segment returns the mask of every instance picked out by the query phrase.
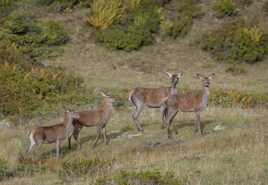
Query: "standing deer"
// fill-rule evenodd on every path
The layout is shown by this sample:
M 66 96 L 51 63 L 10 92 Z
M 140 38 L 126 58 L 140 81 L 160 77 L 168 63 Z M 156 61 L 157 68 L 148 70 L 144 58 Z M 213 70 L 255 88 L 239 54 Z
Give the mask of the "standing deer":
M 143 129 L 138 119 L 145 106 L 149 108 L 160 108 L 162 100 L 167 97 L 170 93 L 172 87 L 176 88 L 176 86 L 179 81 L 182 74 L 182 73 L 175 74 L 171 74 L 167 72 L 166 72 L 168 76 L 171 81 L 171 87 L 167 87 L 149 88 L 137 87 L 133 90 L 131 91 L 129 95 L 129 99 L 130 103 L 134 105 L 135 109 L 132 115 L 133 120 L 137 128 L 137 130 L 143 132 Z M 162 111 L 161 108 L 160 111 Z
M 36 145 L 38 146 L 42 144 L 47 144 L 56 143 L 56 156 L 57 160 L 59 158 L 60 146 L 62 141 L 67 137 L 68 137 L 73 134 L 74 128 L 73 123 L 72 125 L 73 119 L 78 119 L 79 117 L 78 113 L 66 111 L 64 115 L 64 120 L 59 124 L 54 125 L 50 126 L 42 126 L 34 128 L 30 131 L 30 135 L 29 136 L 31 144 L 30 145 L 28 152 L 31 152 Z
M 71 137 L 73 136 L 80 148 L 79 134 L 81 129 L 84 127 L 97 127 L 97 136 L 93 145 L 93 148 L 96 147 L 98 141 L 101 135 L 102 134 L 104 141 L 104 143 L 108 144 L 107 140 L 106 131 L 106 126 L 112 114 L 113 106 L 114 99 L 110 96 L 105 95 L 102 91 L 101 93 L 103 97 L 103 98 L 100 104 L 95 109 L 82 111 L 78 112 L 79 116 L 79 118 L 78 119 L 74 119 L 73 124 L 75 128 L 73 135 L 68 138 L 69 142 L 69 148 L 71 148 Z
M 162 119 L 168 130 L 168 138 L 171 138 L 171 131 L 170 129 L 172 122 L 178 111 L 185 112 L 195 112 L 196 117 L 195 128 L 195 132 L 199 131 L 202 135 L 203 133 L 204 126 L 201 124 L 200 117 L 201 112 L 205 110 L 208 105 L 209 96 L 209 92 L 210 82 L 212 78 L 212 77 L 216 75 L 214 73 L 209 76 L 205 76 L 198 74 L 197 73 L 196 77 L 203 81 L 202 82 L 203 86 L 203 90 L 201 92 L 195 93 L 188 93 L 183 95 L 179 94 L 177 94 L 171 95 L 163 100 L 163 103 L 161 108 L 163 109 L 162 114 Z

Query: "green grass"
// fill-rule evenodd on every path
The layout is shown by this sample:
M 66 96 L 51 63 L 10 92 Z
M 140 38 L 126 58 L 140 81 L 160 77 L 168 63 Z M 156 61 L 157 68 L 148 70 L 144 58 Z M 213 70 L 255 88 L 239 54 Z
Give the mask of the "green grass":
M 64 67 L 68 73 L 80 76 L 84 81 L 84 86 L 92 91 L 86 96 L 94 98 L 87 103 L 96 105 L 100 96 L 97 91 L 102 90 L 116 97 L 117 103 L 112 117 L 107 126 L 107 130 L 110 141 L 109 145 L 100 144 L 93 150 L 92 145 L 96 136 L 96 128 L 84 128 L 81 133 L 82 149 L 78 150 L 74 143 L 71 150 L 67 149 L 67 141 L 63 142 L 61 160 L 55 161 L 55 145 L 42 145 L 33 156 L 26 154 L 29 144 L 28 132 L 31 127 L 37 125 L 51 125 L 59 122 L 62 118 L 62 113 L 54 113 L 50 116 L 46 115 L 38 116 L 21 126 L 0 129 L 0 160 L 0 171 L 5 171 L 1 184 L 13 185 L 17 184 L 24 185 L 86 184 L 95 185 L 101 180 L 108 180 L 108 183 L 124 180 L 132 180 L 143 185 L 151 179 L 160 180 L 168 173 L 174 174 L 174 178 L 186 185 L 218 185 L 232 184 L 237 185 L 268 184 L 267 173 L 268 169 L 267 144 L 268 120 L 267 106 L 242 106 L 237 102 L 243 102 L 252 98 L 261 104 L 265 101 L 261 98 L 267 95 L 267 74 L 268 66 L 266 57 L 263 62 L 252 65 L 243 63 L 235 65 L 224 63 L 217 63 L 207 53 L 192 45 L 193 36 L 199 36 L 205 31 L 220 26 L 223 20 L 217 21 L 206 16 L 193 22 L 193 27 L 187 36 L 173 41 L 167 40 L 134 52 L 127 53 L 108 50 L 96 44 L 94 38 L 90 37 L 95 31 L 88 27 L 82 17 L 86 17 L 87 9 L 74 9 L 72 13 L 61 14 L 40 12 L 41 19 L 61 22 L 70 34 L 71 43 L 66 46 L 63 55 L 46 61 L 46 65 Z M 145 134 L 138 133 L 131 118 L 132 108 L 127 100 L 129 91 L 137 86 L 151 87 L 168 86 L 168 81 L 165 71 L 173 72 L 184 71 L 184 76 L 178 88 L 195 90 L 202 88 L 199 80 L 192 77 L 197 73 L 209 74 L 215 71 L 216 75 L 211 84 L 212 89 L 211 93 L 212 101 L 226 100 L 220 103 L 210 104 L 208 109 L 201 114 L 201 119 L 205 126 L 205 135 L 194 134 L 193 127 L 195 116 L 191 113 L 178 113 L 173 123 L 173 127 L 178 130 L 178 135 L 174 134 L 174 140 L 167 140 L 167 131 L 161 129 L 161 119 L 159 110 L 145 109 L 140 118 L 145 130 Z M 248 8 L 249 13 L 260 5 L 254 1 Z M 92 107 L 88 106 L 75 106 L 75 110 L 87 109 Z M 209 5 L 201 3 L 202 8 Z M 207 3 L 212 4 L 212 0 Z

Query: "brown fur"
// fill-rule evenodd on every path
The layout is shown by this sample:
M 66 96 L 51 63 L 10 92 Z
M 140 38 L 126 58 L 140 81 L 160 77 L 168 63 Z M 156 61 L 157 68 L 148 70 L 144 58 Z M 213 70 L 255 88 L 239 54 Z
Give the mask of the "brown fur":
M 106 132 L 105 128 L 112 114 L 113 106 L 112 104 L 114 100 L 110 97 L 105 95 L 102 96 L 104 96 L 99 106 L 92 110 L 87 110 L 78 112 L 79 116 L 79 119 L 75 119 L 72 124 L 75 126 L 75 130 L 73 134 L 73 135 L 75 139 L 79 145 L 80 147 L 80 142 L 78 141 L 79 137 L 79 133 L 82 128 L 85 127 L 97 127 L 97 137 L 95 142 L 93 146 L 96 146 L 98 140 L 100 136 L 99 136 L 102 132 L 105 141 L 107 144 L 106 137 Z M 69 137 L 69 149 L 71 146 L 71 137 Z
M 35 145 L 46 144 L 56 143 L 57 145 L 57 157 L 58 159 L 59 151 L 59 146 L 61 141 L 65 139 L 68 135 L 71 135 L 74 129 L 73 124 L 72 126 L 73 117 L 78 118 L 78 114 L 67 112 L 65 112 L 64 119 L 61 123 L 55 125 L 49 126 L 42 126 L 33 128 L 30 133 L 31 146 L 29 148 L 29 153 Z
M 170 128 L 172 122 L 176 115 L 178 111 L 185 112 L 195 112 L 196 116 L 196 121 L 195 128 L 196 132 L 198 129 L 202 135 L 203 133 L 203 126 L 201 123 L 200 118 L 200 114 L 207 106 L 209 93 L 209 89 L 210 81 L 212 77 L 211 76 L 207 77 L 197 74 L 197 78 L 198 77 L 202 80 L 203 86 L 203 92 L 193 93 L 194 92 L 183 94 L 175 94 L 171 95 L 168 97 L 163 99 L 161 108 L 163 109 L 162 116 L 163 125 L 166 125 L 168 128 L 168 135 L 169 139 L 171 137 Z
M 171 89 L 176 90 L 176 86 L 182 74 L 182 73 L 175 74 L 171 74 L 167 72 L 167 74 L 171 82 L 171 87 L 167 87 L 149 88 L 138 87 L 131 91 L 129 95 L 129 99 L 130 103 L 134 105 L 135 109 L 132 115 L 133 120 L 137 128 L 137 130 L 143 132 L 143 129 L 140 122 L 138 121 L 139 116 L 143 110 L 144 106 L 148 107 L 149 108 L 160 108 L 161 106 L 162 100 L 167 97 L 171 93 Z

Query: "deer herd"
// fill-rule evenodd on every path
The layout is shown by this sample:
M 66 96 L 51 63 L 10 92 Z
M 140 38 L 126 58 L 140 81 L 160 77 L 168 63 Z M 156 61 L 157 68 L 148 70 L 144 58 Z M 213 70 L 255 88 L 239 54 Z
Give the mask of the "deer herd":
M 178 112 L 194 112 L 196 117 L 195 126 L 195 132 L 200 132 L 200 134 L 204 134 L 204 126 L 201 122 L 200 117 L 201 112 L 205 110 L 208 105 L 210 81 L 215 75 L 214 73 L 209 76 L 198 74 L 195 77 L 201 80 L 203 88 L 201 92 L 180 93 L 176 87 L 182 78 L 183 74 L 182 72 L 173 74 L 166 72 L 169 78 L 171 86 L 167 87 L 149 88 L 137 87 L 130 92 L 129 97 L 130 103 L 134 106 L 134 110 L 132 114 L 132 119 L 136 126 L 138 131 L 143 132 L 142 124 L 139 120 L 139 116 L 145 107 L 152 108 L 159 108 L 161 113 L 162 121 L 162 129 L 167 128 L 168 138 L 172 138 L 171 128 L 173 120 Z M 56 157 L 59 158 L 60 147 L 63 141 L 68 138 L 68 147 L 71 148 L 71 140 L 73 137 L 80 149 L 81 145 L 79 138 L 79 133 L 83 127 L 96 127 L 97 131 L 97 135 L 93 145 L 94 149 L 102 135 L 104 143 L 108 144 L 106 129 L 107 124 L 112 115 L 114 98 L 101 92 L 102 100 L 96 108 L 77 112 L 66 111 L 64 114 L 64 118 L 62 122 L 58 124 L 50 126 L 41 126 L 33 128 L 30 132 L 29 136 L 30 140 L 30 144 L 28 152 L 32 152 L 37 145 L 46 144 L 56 143 Z

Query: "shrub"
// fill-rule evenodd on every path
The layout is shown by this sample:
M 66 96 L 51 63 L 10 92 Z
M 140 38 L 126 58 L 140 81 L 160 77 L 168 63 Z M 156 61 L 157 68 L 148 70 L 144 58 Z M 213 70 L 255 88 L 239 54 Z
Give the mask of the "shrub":
M 237 21 L 224 25 L 223 28 L 216 30 L 211 33 L 203 35 L 199 43 L 202 49 L 209 51 L 216 60 L 221 61 L 225 61 L 233 63 L 240 62 L 254 63 L 262 60 L 268 53 L 267 46 L 268 43 L 267 34 L 262 30 L 259 27 L 246 24 L 244 21 Z
M 9 171 L 8 168 L 8 162 L 4 159 L 0 158 L 0 180 L 4 177 L 8 176 Z
M 160 171 L 156 170 L 152 170 L 150 171 L 130 172 L 126 171 L 122 171 L 117 175 L 111 179 L 98 179 L 96 185 L 125 185 L 129 184 L 142 185 L 153 185 L 151 184 L 158 185 L 179 185 L 183 183 L 181 179 L 180 181 L 172 172 L 161 173 Z
M 236 6 L 233 0 L 220 0 L 218 1 L 217 1 L 213 7 L 213 8 L 216 12 L 218 17 L 231 16 L 236 15 L 237 11 Z
M 81 94 L 81 89 L 84 89 L 81 85 L 82 81 L 78 78 L 74 76 L 66 75 L 62 70 L 58 69 L 47 69 L 45 68 L 32 66 L 31 68 L 23 68 L 17 65 L 13 64 L 9 64 L 0 64 L 0 86 L 1 90 L 0 95 L 0 102 L 1 106 L 0 109 L 0 113 L 6 116 L 14 118 L 27 118 L 32 117 L 37 115 L 41 112 L 45 114 L 45 113 L 50 111 L 54 111 L 60 106 L 73 104 L 72 105 L 82 104 L 86 102 L 87 98 Z
M 23 57 L 21 53 L 18 50 L 15 45 L 10 42 L 6 40 L 0 40 L 0 64 L 8 63 L 12 63 L 21 64 L 23 63 Z
M 65 32 L 62 26 L 55 22 L 51 21 L 50 21 L 43 24 L 44 26 L 42 34 L 43 42 L 44 42 L 49 45 L 61 45 L 66 43 L 69 39 L 67 32 Z
M 90 172 L 93 172 L 100 168 L 104 166 L 111 165 L 112 161 L 105 160 L 101 160 L 97 158 L 89 160 L 87 159 L 83 159 L 68 161 L 64 161 L 62 165 L 62 170 L 61 170 L 59 175 L 63 177 L 66 176 L 79 176 L 84 175 Z
M 114 1 L 106 0 L 93 0 L 92 4 L 91 5 L 91 14 L 88 19 L 88 22 L 93 26 L 98 29 L 100 28 L 103 29 L 108 27 L 121 19 L 124 12 L 123 0 L 112 0 Z
M 48 22 L 40 23 L 33 17 L 27 14 L 19 12 L 13 12 L 7 19 L 4 23 L 3 29 L 0 29 L 0 42 L 5 40 L 11 43 L 21 53 L 30 61 L 36 61 L 42 58 L 46 58 L 54 55 L 59 52 L 57 48 L 49 47 L 47 46 L 58 46 L 64 44 L 69 38 L 67 34 L 64 30 L 63 27 L 54 22 Z
M 0 25 L 2 21 L 12 10 L 13 10 L 15 6 L 15 2 L 17 1 L 14 0 L 0 0 Z
M 245 108 L 263 107 L 267 107 L 268 105 L 268 95 L 266 94 L 252 93 L 242 92 L 235 90 L 228 90 L 228 91 L 221 89 L 217 89 L 219 90 L 213 90 L 211 93 L 211 95 L 210 100 L 212 104 L 217 106 L 219 105 L 225 107 L 239 106 Z
M 161 9 L 159 10 L 160 18 L 160 25 L 162 36 L 168 36 L 172 38 L 176 38 L 179 36 L 185 36 L 189 31 L 193 23 L 193 19 L 200 16 L 201 15 L 201 11 L 200 7 L 196 1 L 194 0 L 183 0 L 181 1 L 175 3 L 177 4 L 173 5 L 172 5 L 174 10 L 171 12 L 164 10 L 166 9 Z
M 142 1 L 137 8 L 138 9 L 133 10 L 132 14 L 131 14 L 127 23 L 129 25 L 123 25 L 117 24 L 119 25 L 112 26 L 106 29 L 100 30 L 97 31 L 96 36 L 97 41 L 103 43 L 106 47 L 114 49 L 122 49 L 126 51 L 129 51 L 140 48 L 142 46 L 151 44 L 154 40 L 152 34 L 158 30 L 159 22 L 158 14 L 157 13 L 155 4 L 151 4 L 151 1 Z

